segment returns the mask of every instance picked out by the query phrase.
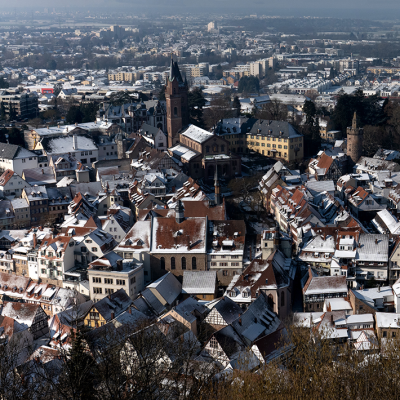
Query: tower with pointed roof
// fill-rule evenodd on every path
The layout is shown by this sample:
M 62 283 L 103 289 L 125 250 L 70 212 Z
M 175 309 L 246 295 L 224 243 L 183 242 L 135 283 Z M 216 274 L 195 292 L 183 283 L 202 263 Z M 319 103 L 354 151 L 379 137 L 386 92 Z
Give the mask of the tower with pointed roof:
M 363 129 L 358 127 L 357 126 L 357 116 L 355 111 L 352 122 L 352 126 L 347 128 L 347 155 L 350 160 L 350 167 L 357 163 L 362 155 L 363 141 Z
M 165 95 L 166 99 L 167 117 L 168 148 L 179 142 L 179 131 L 189 123 L 188 97 L 187 95 L 188 89 L 186 81 L 183 81 L 178 65 L 178 63 L 173 61 L 171 56 L 171 61 L 169 77 L 167 80 Z

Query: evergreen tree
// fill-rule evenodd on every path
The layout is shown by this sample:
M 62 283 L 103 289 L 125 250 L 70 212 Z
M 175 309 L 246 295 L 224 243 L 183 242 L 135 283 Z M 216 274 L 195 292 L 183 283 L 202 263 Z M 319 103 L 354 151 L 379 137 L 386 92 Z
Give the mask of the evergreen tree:
M 302 128 L 302 132 L 304 135 L 304 153 L 305 157 L 314 156 L 319 149 L 321 144 L 320 132 L 319 119 L 316 114 L 316 109 L 315 105 L 311 100 L 307 100 L 304 104 L 303 108 L 306 118 L 306 122 Z
M 190 122 L 200 127 L 204 128 L 203 113 L 203 107 L 205 106 L 206 102 L 201 88 L 196 88 L 188 93 L 188 102 Z
M 1 102 L 0 107 L 0 120 L 6 120 L 6 112 L 5 107 L 3 102 Z
M 235 96 L 233 102 L 232 107 L 233 105 L 233 107 L 236 111 L 236 117 L 239 117 L 241 112 L 241 106 L 238 96 Z
M 71 106 L 67 113 L 66 118 L 66 122 L 67 124 L 82 123 L 83 117 L 81 110 L 79 106 Z
M 67 353 L 65 359 L 65 372 L 63 375 L 65 387 L 70 391 L 70 396 L 69 398 L 85 400 L 95 399 L 95 386 L 96 364 L 93 358 L 86 352 L 84 338 L 83 334 L 78 331 L 72 338 L 72 344 L 71 348 Z
M 17 115 L 14 108 L 10 102 L 9 118 L 8 116 L 9 121 L 12 121 L 16 119 Z

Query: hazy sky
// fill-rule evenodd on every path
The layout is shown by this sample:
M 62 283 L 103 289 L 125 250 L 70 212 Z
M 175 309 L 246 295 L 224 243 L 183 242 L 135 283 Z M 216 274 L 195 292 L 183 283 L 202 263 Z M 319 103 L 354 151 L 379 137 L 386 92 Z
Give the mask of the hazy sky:
M 381 18 L 385 16 L 391 19 L 400 19 L 400 13 L 399 0 L 309 0 L 300 1 L 296 0 L 170 0 L 43 0 L 0 0 L 0 8 L 41 10 L 46 7 L 50 8 L 87 9 L 102 9 L 106 7 L 110 9 L 124 9 L 130 12 L 153 12 L 157 10 L 161 12 L 170 14 L 178 12 L 184 13 L 188 12 L 217 13 L 243 12 L 244 15 L 259 13 L 261 14 L 306 16 L 307 15 L 340 17 L 345 18 Z

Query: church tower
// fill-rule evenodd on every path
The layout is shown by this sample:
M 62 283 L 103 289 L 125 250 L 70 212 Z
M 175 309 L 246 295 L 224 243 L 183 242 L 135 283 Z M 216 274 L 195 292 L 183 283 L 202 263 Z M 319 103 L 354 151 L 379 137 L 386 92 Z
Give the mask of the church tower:
M 188 96 L 187 97 L 188 90 L 187 83 L 183 81 L 177 62 L 174 62 L 171 56 L 171 62 L 169 78 L 168 78 L 165 92 L 167 113 L 167 123 L 168 147 L 174 146 L 175 144 L 179 142 L 179 131 L 189 123 Z
M 355 111 L 352 122 L 352 127 L 347 128 L 347 155 L 350 159 L 351 168 L 359 160 L 362 155 L 363 139 L 363 129 L 357 127 L 357 120 L 356 113 Z

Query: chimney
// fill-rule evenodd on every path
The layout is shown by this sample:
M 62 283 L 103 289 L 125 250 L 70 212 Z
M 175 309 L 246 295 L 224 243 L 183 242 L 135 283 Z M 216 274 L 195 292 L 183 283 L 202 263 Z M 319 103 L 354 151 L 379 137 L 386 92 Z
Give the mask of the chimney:
M 132 314 L 132 311 L 130 306 L 128 310 L 129 314 Z
M 216 169 L 214 179 L 215 198 L 214 200 L 215 204 L 216 205 L 220 205 L 221 203 L 220 184 L 219 182 L 218 171 L 218 166 L 216 166 Z
M 333 314 L 331 314 L 331 325 L 333 326 L 334 325 Z
M 111 311 L 111 319 L 112 321 L 115 317 L 115 315 L 114 311 Z
M 381 288 L 382 287 L 378 286 L 378 293 L 380 293 Z
M 121 259 L 119 260 L 117 260 L 117 271 L 122 271 L 123 267 L 123 260 Z
M 74 134 L 73 137 L 73 148 L 75 151 L 78 147 L 77 139 L 77 135 Z
M 33 233 L 33 247 L 36 248 L 37 244 L 37 237 L 36 233 Z
M 181 200 L 178 200 L 175 208 L 176 220 L 177 223 L 179 224 L 184 221 L 184 210 L 183 205 Z
M 242 326 L 242 320 L 240 317 L 239 321 L 238 321 L 240 326 Z

